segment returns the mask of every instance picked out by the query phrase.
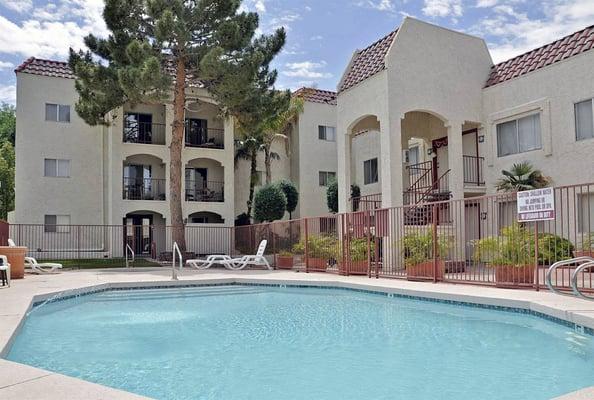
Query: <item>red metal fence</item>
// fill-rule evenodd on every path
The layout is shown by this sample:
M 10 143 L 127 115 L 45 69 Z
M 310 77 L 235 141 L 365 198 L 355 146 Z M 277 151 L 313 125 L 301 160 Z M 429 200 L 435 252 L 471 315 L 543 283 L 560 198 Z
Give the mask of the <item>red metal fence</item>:
M 377 208 L 376 199 L 369 199 L 374 207 L 360 206 L 360 211 L 240 227 L 186 226 L 186 258 L 222 253 L 236 256 L 254 253 L 261 239 L 268 239 L 266 254 L 274 266 L 310 272 L 321 272 L 379 277 L 512 287 L 543 288 L 546 269 L 554 262 L 582 255 L 594 255 L 594 183 L 554 188 L 556 215 L 554 220 L 535 223 L 517 223 L 516 194 L 508 193 L 454 200 L 437 201 L 383 209 Z M 31 255 L 44 260 L 101 260 L 122 265 L 127 244 L 138 256 L 157 261 L 168 261 L 171 256 L 171 226 L 82 226 L 10 225 L 10 237 L 19 245 L 27 246 Z M 569 266 L 556 270 L 552 282 L 558 288 L 569 289 L 570 277 L 576 266 Z M 588 290 L 594 289 L 593 276 L 589 271 L 579 275 L 579 287 Z

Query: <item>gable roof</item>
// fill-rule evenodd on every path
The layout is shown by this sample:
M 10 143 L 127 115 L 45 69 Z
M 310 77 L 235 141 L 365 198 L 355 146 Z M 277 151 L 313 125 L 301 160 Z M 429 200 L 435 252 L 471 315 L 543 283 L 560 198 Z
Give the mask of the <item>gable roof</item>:
M 294 92 L 292 96 L 301 97 L 306 101 L 325 104 L 336 105 L 337 93 L 332 91 L 323 90 L 312 88 L 302 87 Z
M 594 48 L 594 25 L 593 25 L 548 44 L 493 66 L 485 87 L 489 87 L 504 82 L 577 55 Z
M 30 57 L 15 69 L 16 74 L 20 72 L 52 77 L 57 77 L 71 79 L 75 79 L 75 77 L 67 62 L 47 60 Z
M 350 66 L 348 70 L 345 74 L 340 84 L 339 92 L 346 90 L 360 83 L 368 78 L 385 69 L 385 58 L 397 32 L 396 29 L 384 37 L 362 50 L 356 51 Z

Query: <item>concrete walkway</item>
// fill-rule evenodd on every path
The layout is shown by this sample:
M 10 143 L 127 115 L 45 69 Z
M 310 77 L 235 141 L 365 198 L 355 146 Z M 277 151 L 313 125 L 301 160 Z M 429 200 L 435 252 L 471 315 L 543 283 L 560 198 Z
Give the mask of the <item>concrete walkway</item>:
M 286 283 L 324 285 L 368 289 L 415 296 L 529 309 L 594 329 L 594 303 L 569 296 L 560 296 L 544 291 L 517 290 L 465 285 L 439 284 L 383 279 L 370 279 L 366 277 L 347 277 L 328 274 L 312 273 L 308 274 L 291 271 L 242 271 L 238 272 L 215 269 L 204 271 L 183 270 L 176 282 L 170 280 L 171 273 L 169 269 L 125 269 L 70 271 L 55 275 L 28 275 L 22 280 L 13 280 L 12 288 L 0 288 L 0 356 L 5 356 L 11 342 L 32 302 L 46 299 L 59 292 L 85 289 L 96 286 L 141 286 L 148 283 L 160 285 L 198 283 Z M 0 359 L 0 398 L 4 400 L 21 399 L 142 399 L 143 397 L 58 374 Z M 594 388 L 562 397 L 563 400 L 594 399 Z

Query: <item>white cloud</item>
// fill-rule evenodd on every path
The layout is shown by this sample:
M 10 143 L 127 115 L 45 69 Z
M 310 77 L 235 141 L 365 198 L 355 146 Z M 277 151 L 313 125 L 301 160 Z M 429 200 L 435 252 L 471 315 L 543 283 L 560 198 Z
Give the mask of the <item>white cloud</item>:
M 495 6 L 498 2 L 498 0 L 478 0 L 476 6 L 476 7 L 481 8 L 485 8 Z
M 14 64 L 10 62 L 0 61 L 0 70 L 14 68 L 15 65 Z
M 263 0 L 257 0 L 254 5 L 254 9 L 255 8 L 257 12 L 262 13 L 266 12 L 266 8 L 265 4 Z
M 371 8 L 380 11 L 394 11 L 394 5 L 393 0 L 364 0 L 356 3 L 357 6 Z
M 16 100 L 16 87 L 13 83 L 12 85 L 0 85 L 0 102 L 4 102 L 12 104 L 15 104 Z
M 459 17 L 463 14 L 462 1 L 460 0 L 424 0 L 424 6 L 422 10 L 425 15 L 433 17 L 445 17 L 450 16 L 455 17 Z
M 15 11 L 19 13 L 23 13 L 29 11 L 32 7 L 33 5 L 32 0 L 0 0 L 0 5 L 1 5 L 11 10 Z
M 325 61 L 319 62 L 304 61 L 304 62 L 289 63 L 285 64 L 286 70 L 282 72 L 283 75 L 294 78 L 299 78 L 311 80 L 312 79 L 316 79 L 331 78 L 333 75 L 330 73 L 319 71 L 327 65 Z
M 285 28 L 287 31 L 291 29 L 290 24 L 301 19 L 301 15 L 297 13 L 293 12 L 282 15 L 277 16 L 270 19 L 267 24 L 267 28 L 271 30 L 275 30 L 281 27 Z

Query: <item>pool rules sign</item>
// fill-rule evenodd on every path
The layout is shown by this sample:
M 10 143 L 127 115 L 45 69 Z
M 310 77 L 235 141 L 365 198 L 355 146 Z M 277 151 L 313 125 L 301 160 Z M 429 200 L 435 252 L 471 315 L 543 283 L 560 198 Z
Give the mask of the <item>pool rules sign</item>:
M 555 218 L 555 205 L 554 192 L 553 188 L 543 188 L 539 189 L 517 192 L 517 213 L 519 222 L 554 220 Z

